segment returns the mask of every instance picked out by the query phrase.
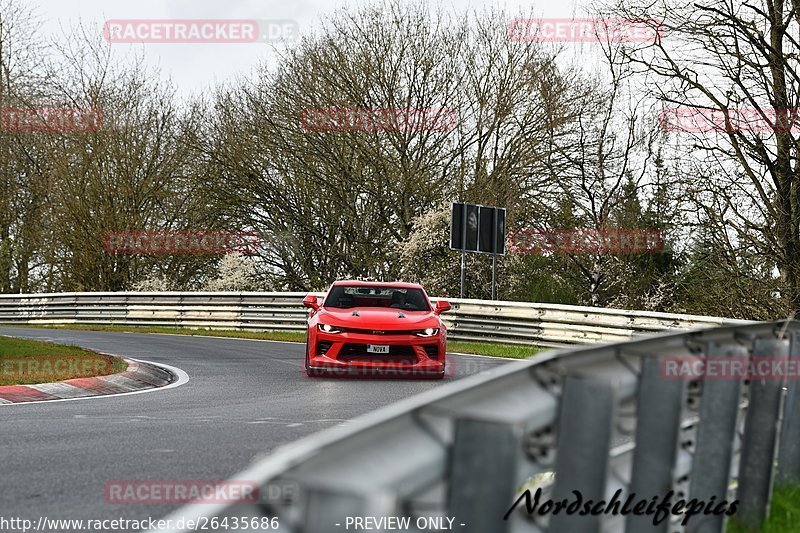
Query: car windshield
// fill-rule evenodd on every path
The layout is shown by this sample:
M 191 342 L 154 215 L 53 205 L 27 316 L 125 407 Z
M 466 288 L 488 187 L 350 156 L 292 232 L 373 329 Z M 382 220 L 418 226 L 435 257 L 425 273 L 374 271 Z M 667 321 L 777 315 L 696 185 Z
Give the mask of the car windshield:
M 330 291 L 324 303 L 324 307 L 345 309 L 359 307 L 395 308 L 410 311 L 430 311 L 430 307 L 422 290 L 415 288 L 386 287 L 382 286 L 356 286 L 336 285 Z

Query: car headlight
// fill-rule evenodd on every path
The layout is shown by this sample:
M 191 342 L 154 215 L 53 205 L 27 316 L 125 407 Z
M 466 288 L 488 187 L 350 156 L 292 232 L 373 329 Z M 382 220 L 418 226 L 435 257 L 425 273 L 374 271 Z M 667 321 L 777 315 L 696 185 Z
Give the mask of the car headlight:
M 417 331 L 414 333 L 416 336 L 425 337 L 431 337 L 435 336 L 439 333 L 439 329 L 437 328 L 428 328 L 426 329 Z
M 330 334 L 334 334 L 341 333 L 342 330 L 336 327 L 332 326 L 328 324 L 318 324 L 318 327 L 319 331 Z

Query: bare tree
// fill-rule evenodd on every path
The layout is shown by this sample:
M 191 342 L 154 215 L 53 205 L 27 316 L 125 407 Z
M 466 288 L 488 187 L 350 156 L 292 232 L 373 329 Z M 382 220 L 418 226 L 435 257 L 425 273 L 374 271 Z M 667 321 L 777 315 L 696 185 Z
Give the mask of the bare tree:
M 220 172 L 210 192 L 220 202 L 230 206 L 232 217 L 246 221 L 263 233 L 269 249 L 263 258 L 281 285 L 292 288 L 320 287 L 339 276 L 368 276 L 392 279 L 401 275 L 398 244 L 409 238 L 415 218 L 447 200 L 472 197 L 514 208 L 525 204 L 533 188 L 546 177 L 546 149 L 555 124 L 568 120 L 554 109 L 571 97 L 566 80 L 552 65 L 553 57 L 538 44 L 509 41 L 506 14 L 495 11 L 460 20 L 417 4 L 405 5 L 397 1 L 373 4 L 355 12 L 341 11 L 326 21 L 320 34 L 308 38 L 284 56 L 277 72 L 262 70 L 257 79 L 221 93 L 216 100 L 213 134 L 200 143 Z M 454 127 L 376 129 L 371 131 L 315 131 L 303 126 L 302 112 L 323 108 L 426 110 L 451 110 Z M 546 82 L 540 72 L 531 70 L 531 64 L 547 70 Z
M 723 290 L 739 292 L 743 302 L 758 294 L 758 300 L 773 316 L 800 310 L 800 208 L 798 152 L 798 129 L 793 122 L 800 100 L 800 76 L 797 69 L 800 28 L 797 9 L 783 1 L 741 1 L 705 0 L 687 5 L 661 0 L 654 2 L 619 2 L 609 7 L 614 15 L 645 22 L 662 34 L 652 42 L 631 44 L 624 50 L 632 65 L 647 76 L 650 88 L 664 103 L 668 122 L 692 115 L 692 125 L 668 123 L 668 129 L 684 130 L 675 133 L 674 157 L 682 162 L 686 178 L 681 185 L 690 206 L 700 214 L 693 219 L 704 224 L 719 253 L 713 267 L 730 272 Z M 743 268 L 745 257 L 763 261 L 754 271 Z M 780 290 L 775 294 L 773 269 L 780 273 Z
M 28 275 L 37 240 L 38 229 L 41 225 L 40 213 L 46 197 L 46 185 L 41 182 L 36 171 L 40 162 L 36 154 L 37 150 L 30 135 L 16 129 L 11 120 L 11 110 L 29 107 L 42 96 L 45 73 L 43 60 L 47 50 L 39 35 L 41 24 L 35 13 L 26 6 L 10 0 L 0 0 L 0 292 L 29 291 Z
M 635 74 L 623 53 L 620 43 L 604 38 L 602 26 L 594 29 L 598 42 L 597 50 L 601 59 L 599 72 L 577 73 L 587 89 L 575 99 L 575 109 L 567 126 L 560 128 L 564 135 L 553 139 L 548 164 L 551 178 L 547 203 L 552 208 L 547 216 L 541 217 L 536 225 L 541 230 L 558 229 L 600 231 L 633 230 L 647 227 L 665 229 L 671 221 L 667 213 L 662 213 L 661 221 L 647 215 L 646 204 L 662 185 L 661 170 L 656 162 L 659 129 L 651 111 L 654 101 L 639 91 Z M 558 265 L 580 290 L 582 300 L 594 306 L 607 305 L 623 296 L 637 279 L 642 279 L 642 268 L 649 266 L 654 258 L 609 254 L 600 249 L 597 253 L 557 253 L 552 258 L 553 266 Z M 651 302 L 650 306 L 657 307 L 665 302 Z M 646 292 L 653 287 L 639 287 Z M 647 278 L 647 284 L 653 284 L 654 280 Z
M 104 238 L 109 232 L 169 229 L 209 229 L 209 209 L 203 197 L 195 193 L 203 171 L 192 163 L 195 154 L 183 138 L 197 120 L 192 111 L 179 108 L 174 91 L 169 85 L 153 81 L 154 74 L 143 67 L 141 58 L 128 65 L 121 65 L 109 46 L 94 35 L 81 30 L 59 45 L 57 55 L 51 65 L 52 100 L 64 106 L 101 110 L 103 126 L 93 131 L 67 131 L 47 136 L 49 151 L 45 172 L 52 185 L 51 200 L 48 215 L 48 261 L 52 267 L 48 286 L 72 290 L 118 290 L 152 274 L 153 268 L 166 274 L 179 285 L 195 279 L 200 271 L 211 268 L 216 258 L 201 256 L 146 256 L 109 253 L 104 246 Z

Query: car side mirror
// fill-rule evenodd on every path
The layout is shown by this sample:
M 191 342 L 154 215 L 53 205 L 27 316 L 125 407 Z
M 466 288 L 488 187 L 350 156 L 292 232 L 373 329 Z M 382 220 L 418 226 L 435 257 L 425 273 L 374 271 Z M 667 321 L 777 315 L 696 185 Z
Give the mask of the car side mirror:
M 319 310 L 320 307 L 317 296 L 312 294 L 305 295 L 303 302 L 303 306 L 307 307 L 315 311 Z
M 435 314 L 440 315 L 438 314 L 444 313 L 451 310 L 452 306 L 451 305 L 448 301 L 444 300 L 438 300 L 436 304 Z

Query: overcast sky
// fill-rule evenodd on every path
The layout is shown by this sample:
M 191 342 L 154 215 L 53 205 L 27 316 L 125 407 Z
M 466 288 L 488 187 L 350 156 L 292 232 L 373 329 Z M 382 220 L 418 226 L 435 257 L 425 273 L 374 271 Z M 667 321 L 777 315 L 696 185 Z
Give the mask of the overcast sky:
M 111 2 L 104 0 L 20 0 L 30 4 L 43 22 L 45 32 L 56 35 L 80 22 L 101 32 L 103 23 L 110 19 L 253 19 L 261 20 L 287 19 L 296 21 L 301 35 L 338 8 L 364 4 L 369 0 L 130 0 Z M 162 76 L 171 78 L 181 93 L 185 95 L 205 90 L 216 82 L 230 79 L 238 74 L 247 74 L 259 59 L 272 57 L 268 52 L 272 45 L 261 43 L 231 44 L 117 44 L 112 45 L 124 57 L 133 50 L 140 50 L 150 66 L 159 68 Z M 580 0 L 546 0 L 536 3 L 526 0 L 429 0 L 430 4 L 459 12 L 491 6 L 502 6 L 512 12 L 533 10 L 535 15 L 546 17 L 571 17 L 576 15 Z

